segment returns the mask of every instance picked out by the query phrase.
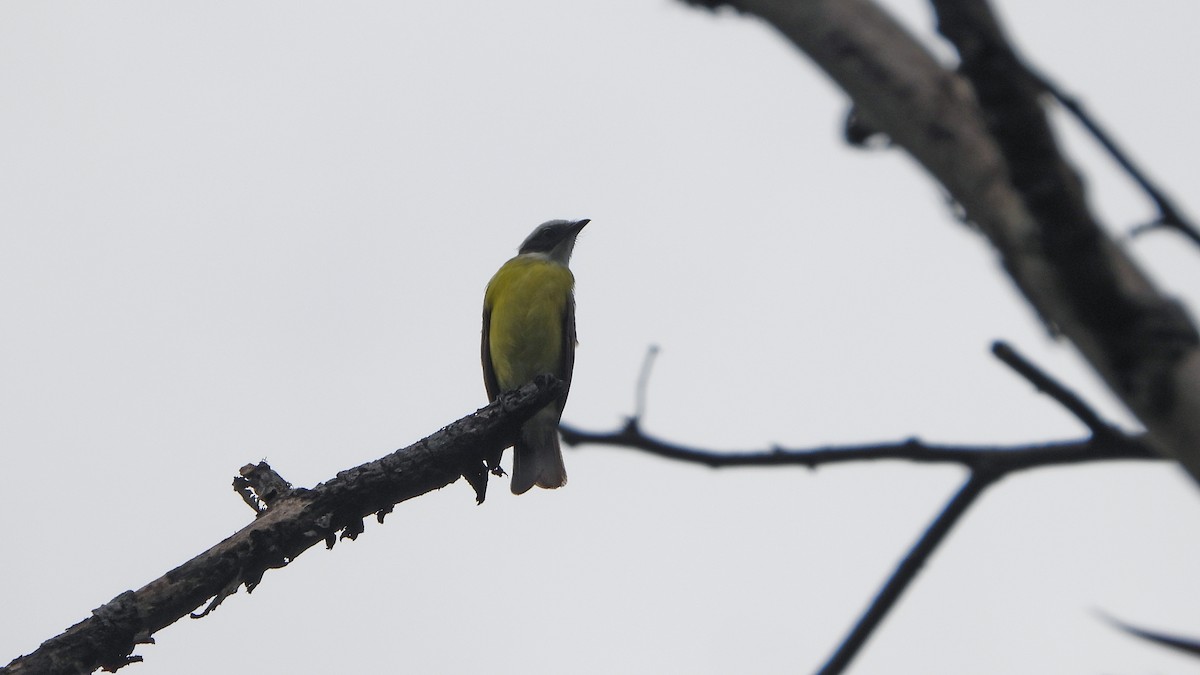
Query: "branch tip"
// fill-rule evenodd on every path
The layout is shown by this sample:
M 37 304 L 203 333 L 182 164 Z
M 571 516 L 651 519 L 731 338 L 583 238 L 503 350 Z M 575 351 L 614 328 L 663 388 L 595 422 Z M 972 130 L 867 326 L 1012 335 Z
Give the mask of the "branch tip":
M 1098 616 L 1115 628 L 1132 636 L 1163 646 L 1181 651 L 1190 654 L 1200 656 L 1200 639 L 1193 637 L 1174 635 L 1149 630 L 1129 624 L 1112 616 L 1101 610 L 1095 610 Z
M 1040 392 L 1046 394 L 1065 408 L 1089 429 L 1095 437 L 1112 438 L 1120 435 L 1114 427 L 1102 419 L 1082 398 L 1054 379 L 1020 354 L 1004 341 L 995 341 L 991 350 L 996 357 L 1029 382 Z
M 659 347 L 652 343 L 647 349 L 637 381 L 635 395 L 635 407 L 634 418 L 639 419 L 644 417 L 646 406 L 646 401 L 649 379 L 651 374 L 654 361 L 659 351 Z

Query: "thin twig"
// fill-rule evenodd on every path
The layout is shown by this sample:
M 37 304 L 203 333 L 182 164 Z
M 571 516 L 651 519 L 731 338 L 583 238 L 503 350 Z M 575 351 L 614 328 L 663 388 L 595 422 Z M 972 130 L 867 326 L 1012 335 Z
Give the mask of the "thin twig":
M 643 432 L 635 416 L 621 429 L 606 433 L 585 432 L 562 424 L 559 428 L 568 446 L 585 443 L 633 448 L 665 458 L 702 464 L 713 467 L 797 465 L 812 468 L 825 464 L 854 461 L 897 460 L 931 463 L 959 463 L 970 470 L 970 478 L 926 530 L 898 566 L 868 608 L 820 671 L 822 675 L 840 674 L 847 667 L 955 523 L 986 487 L 1011 473 L 1036 467 L 1107 460 L 1159 460 L 1162 456 L 1151 450 L 1143 435 L 1126 434 L 1104 420 L 1076 394 L 1001 341 L 996 341 L 991 349 L 998 358 L 1080 420 L 1093 432 L 1089 438 L 1071 441 L 1003 447 L 991 446 L 932 446 L 915 439 L 891 443 L 793 450 L 779 449 L 745 452 L 720 452 L 687 447 L 653 438 Z
M 1119 146 L 1114 138 L 1105 131 L 1090 115 L 1079 100 L 1061 90 L 1058 86 L 1026 63 L 1022 62 L 1022 66 L 1035 81 L 1067 110 L 1096 140 L 1112 157 L 1117 164 L 1126 172 L 1151 199 L 1159 212 L 1157 220 L 1150 224 L 1135 228 L 1134 235 L 1158 227 L 1165 227 L 1177 230 L 1195 244 L 1200 246 L 1200 231 L 1184 217 L 1165 193 L 1154 185 L 1146 175 Z
M 654 360 L 659 351 L 659 346 L 651 344 L 648 348 L 642 364 L 637 383 L 635 402 L 634 420 L 643 420 L 646 407 L 648 384 Z
M 1006 472 L 1049 466 L 1099 461 L 1128 460 L 1162 460 L 1145 442 L 1144 435 L 1129 435 L 1118 432 L 1113 436 L 1036 444 L 1004 446 L 937 445 L 911 439 L 897 442 L 798 449 L 779 448 L 750 451 L 719 451 L 685 446 L 664 441 L 646 434 L 633 422 L 615 432 L 587 432 L 565 424 L 559 426 L 564 442 L 572 446 L 586 444 L 634 449 L 668 459 L 700 464 L 714 468 L 778 466 L 797 466 L 812 468 L 828 464 L 870 461 L 907 461 L 921 463 L 956 463 L 972 469 L 986 468 Z
M 1101 612 L 1101 617 L 1116 628 L 1138 638 L 1171 648 L 1196 656 L 1200 656 L 1200 640 L 1193 637 L 1188 637 L 1163 633 L 1140 628 L 1124 622 Z
M 829 675 L 843 672 L 955 523 L 987 486 L 1011 473 L 1037 467 L 1107 460 L 1162 460 L 1161 456 L 1149 448 L 1144 436 L 1126 434 L 1106 423 L 1079 397 L 999 341 L 992 348 L 999 358 L 1085 423 L 1093 432 L 1090 438 L 1072 441 L 1003 447 L 991 446 L 932 446 L 915 439 L 892 443 L 793 450 L 777 449 L 748 452 L 720 452 L 687 447 L 646 436 L 633 417 L 622 429 L 608 433 L 591 433 L 560 425 L 564 441 L 571 446 L 586 443 L 638 449 L 662 457 L 714 467 L 795 465 L 812 468 L 825 464 L 854 461 L 899 460 L 928 463 L 959 463 L 972 471 L 969 479 L 910 550 L 869 607 L 820 672 Z
M 969 478 L 906 555 L 849 634 L 822 668 L 817 672 L 821 675 L 838 675 L 844 671 L 870 636 L 954 525 L 989 485 L 1001 476 L 990 471 L 972 472 Z
M 1037 390 L 1049 396 L 1059 403 L 1090 429 L 1095 436 L 1111 436 L 1119 433 L 1114 427 L 1103 420 L 1082 398 L 1048 375 L 1022 356 L 1006 342 L 997 341 L 992 344 L 992 353 L 999 359 L 1035 386 Z

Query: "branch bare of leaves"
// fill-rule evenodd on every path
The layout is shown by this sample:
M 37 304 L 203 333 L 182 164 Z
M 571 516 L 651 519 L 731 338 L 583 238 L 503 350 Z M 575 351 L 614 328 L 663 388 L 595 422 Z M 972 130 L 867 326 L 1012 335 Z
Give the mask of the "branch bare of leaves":
M 137 644 L 153 643 L 152 635 L 186 615 L 211 598 L 208 608 L 192 617 L 204 617 L 241 586 L 252 592 L 267 570 L 286 566 L 304 551 L 323 541 L 330 549 L 339 537 L 353 539 L 363 532 L 363 518 L 374 513 L 379 519 L 398 503 L 453 483 L 464 472 L 474 470 L 495 447 L 507 447 L 521 423 L 561 393 L 562 383 L 548 374 L 514 391 L 504 393 L 492 403 L 413 444 L 374 461 L 340 472 L 337 476 L 310 489 L 294 488 L 265 463 L 244 466 L 233 487 L 256 512 L 255 520 L 230 537 L 136 591 L 126 591 L 93 612 L 91 616 L 0 669 L 0 675 L 92 672 L 98 668 L 111 672 L 142 658 L 130 655 Z
M 1070 441 L 1010 446 L 931 445 L 914 438 L 892 443 L 838 446 L 796 450 L 779 448 L 740 452 L 721 452 L 674 444 L 649 436 L 641 430 L 638 416 L 629 418 L 623 428 L 610 432 L 586 432 L 564 424 L 560 428 L 565 442 L 570 445 L 592 444 L 631 448 L 665 458 L 702 464 L 714 468 L 749 466 L 802 466 L 812 469 L 826 464 L 886 460 L 902 460 L 923 463 L 957 463 L 968 469 L 969 477 L 903 558 L 852 629 L 820 670 L 821 675 L 835 675 L 844 671 L 947 534 L 985 490 L 1011 473 L 1030 469 L 1067 464 L 1117 460 L 1161 460 L 1146 442 L 1144 434 L 1126 434 L 1105 421 L 1073 391 L 1035 366 L 1004 342 L 996 342 L 991 349 L 995 356 L 1081 421 L 1092 433 L 1086 438 Z M 646 376 L 644 372 L 638 387 L 644 389 Z

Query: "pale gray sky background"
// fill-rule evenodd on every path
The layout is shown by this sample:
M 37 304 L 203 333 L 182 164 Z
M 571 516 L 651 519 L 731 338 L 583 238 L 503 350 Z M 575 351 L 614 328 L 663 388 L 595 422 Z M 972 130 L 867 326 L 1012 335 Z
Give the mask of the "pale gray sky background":
M 1079 437 L 1080 425 L 987 354 L 992 339 L 1007 339 L 1128 428 L 1132 423 L 1067 346 L 1049 342 L 981 239 L 950 218 L 936 187 L 900 152 L 852 152 L 838 140 L 846 100 L 801 56 L 758 21 L 659 0 L 531 0 L 513 3 L 265 2 L 9 2 L 0 4 L 0 312 L 0 514 L 7 537 L 0 586 L 0 663 L 31 650 L 124 590 L 139 587 L 245 525 L 252 514 L 228 486 L 240 465 L 265 458 L 292 482 L 306 487 L 428 434 L 485 403 L 477 354 L 483 285 L 534 225 L 550 218 L 593 218 L 575 250 L 580 344 L 567 422 L 589 429 L 614 428 L 632 408 L 634 383 L 647 344 L 661 344 L 644 428 L 671 440 L 724 450 L 922 438 L 932 442 L 1009 443 Z M 718 472 L 615 449 L 568 450 L 569 487 L 513 498 L 500 483 L 480 508 L 463 482 L 413 501 L 332 552 L 314 549 L 200 621 L 185 620 L 162 632 L 128 673 L 304 672 L 523 673 L 809 673 L 829 655 L 899 558 L 963 479 L 960 470 L 892 464 Z M 852 673 L 1195 673 L 1200 664 L 1117 633 L 1094 616 L 1097 609 L 1148 627 L 1200 636 L 1200 491 L 1174 465 L 1123 463 L 1027 473 L 997 484 L 958 527 L 859 658 Z M 1141 2 L 997 2 L 1027 56 L 1085 101 L 1166 187 L 1197 215 L 1195 41 L 1200 5 L 1172 0 Z M 1105 220 L 1117 234 L 1153 216 L 1149 204 L 1069 123 L 1062 129 Z M 1168 233 L 1131 244 L 1163 286 L 1200 307 L 1200 252 Z M 924 1 L 885 3 L 930 44 L 937 44 Z

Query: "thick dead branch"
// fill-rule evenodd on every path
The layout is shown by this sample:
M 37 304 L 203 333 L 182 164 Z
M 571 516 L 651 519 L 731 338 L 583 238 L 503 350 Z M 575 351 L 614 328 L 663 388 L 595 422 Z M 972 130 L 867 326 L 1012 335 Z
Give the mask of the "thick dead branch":
M 1200 383 L 1198 366 L 1200 335 L 1178 302 L 1159 293 L 1102 229 L 1086 203 L 1082 183 L 1060 153 L 1038 98 L 1045 85 L 1031 74 L 1013 50 L 986 0 L 933 0 L 941 31 L 956 46 L 962 59 L 961 70 L 972 82 L 989 128 L 1009 166 L 1010 179 L 1034 219 L 1038 247 L 1032 256 L 1050 266 L 1052 288 L 1062 305 L 1058 308 L 1059 322 L 1109 384 L 1145 423 L 1160 450 L 1183 461 L 1197 475 L 1199 428 L 1195 423 Z
M 507 447 L 520 423 L 561 393 L 562 383 L 545 375 L 518 390 L 508 392 L 484 408 L 407 447 L 379 459 L 341 472 L 334 478 L 311 489 L 293 488 L 265 464 L 245 466 L 235 488 L 245 496 L 251 488 L 261 492 L 251 501 L 257 512 L 256 519 L 237 533 L 138 590 L 124 592 L 57 637 L 47 640 L 33 653 L 18 658 L 0 671 L 3 675 L 88 673 L 100 668 L 111 671 L 141 659 L 130 655 L 136 644 L 152 642 L 151 636 L 212 598 L 204 616 L 243 584 L 251 591 L 268 569 L 283 567 L 313 545 L 324 541 L 331 548 L 339 532 L 351 538 L 361 532 L 364 517 L 391 510 L 392 505 L 453 483 L 465 468 L 478 464 L 497 447 Z
M 1148 429 L 1148 441 L 1157 451 L 1182 463 L 1196 480 L 1200 480 L 1200 342 L 1191 320 L 1176 301 L 1160 293 L 1122 249 L 1097 226 L 1084 204 L 1082 185 L 1060 156 L 1035 98 L 1039 88 L 1023 68 L 1004 69 L 1005 52 L 1012 53 L 983 2 L 937 2 L 943 30 L 959 46 L 966 74 L 980 84 L 985 77 L 997 80 L 977 96 L 970 80 L 941 66 L 925 48 L 871 0 L 737 0 L 722 2 L 693 0 L 692 4 L 731 6 L 766 20 L 813 59 L 849 94 L 864 124 L 884 134 L 918 160 L 948 191 L 998 251 L 1002 264 L 1051 331 L 1067 336 Z

